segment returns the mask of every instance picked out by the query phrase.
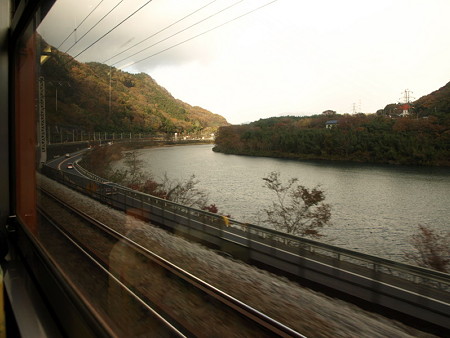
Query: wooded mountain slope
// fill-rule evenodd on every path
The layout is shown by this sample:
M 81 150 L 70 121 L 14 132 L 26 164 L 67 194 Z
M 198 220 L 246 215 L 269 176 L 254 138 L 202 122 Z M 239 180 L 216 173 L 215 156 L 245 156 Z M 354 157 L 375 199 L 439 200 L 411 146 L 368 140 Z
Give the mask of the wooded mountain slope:
M 42 66 L 42 71 L 46 84 L 46 99 L 47 125 L 52 128 L 60 127 L 71 128 L 87 131 L 129 132 L 159 132 L 178 133 L 212 132 L 220 126 L 228 125 L 227 121 L 221 116 L 210 112 L 200 107 L 190 105 L 174 98 L 168 91 L 159 85 L 147 73 L 131 74 L 100 63 L 81 63 L 73 60 L 67 55 L 52 48 L 52 56 Z
M 413 107 L 416 112 L 421 116 L 433 115 L 438 116 L 443 118 L 446 117 L 447 121 L 450 117 L 450 82 L 444 86 L 437 90 L 431 93 L 420 98 L 413 103 Z
M 277 157 L 287 157 L 303 159 L 319 159 L 402 164 L 450 166 L 450 103 L 450 83 L 439 90 L 423 97 L 413 104 L 412 114 L 406 117 L 388 116 L 380 112 L 376 114 L 348 114 L 340 115 L 328 110 L 320 115 L 303 117 L 289 116 L 264 119 L 245 125 L 221 127 L 216 138 L 216 151 L 237 154 Z M 333 120 L 333 124 L 327 126 L 328 120 Z
M 411 114 L 416 117 L 425 117 L 431 115 L 437 117 L 441 120 L 446 120 L 449 124 L 450 114 L 450 82 L 444 86 L 437 90 L 427 95 L 423 96 L 417 100 L 411 103 Z M 403 104 L 399 103 L 392 103 L 387 105 L 384 109 L 380 109 L 376 114 L 399 116 L 402 112 L 402 108 Z

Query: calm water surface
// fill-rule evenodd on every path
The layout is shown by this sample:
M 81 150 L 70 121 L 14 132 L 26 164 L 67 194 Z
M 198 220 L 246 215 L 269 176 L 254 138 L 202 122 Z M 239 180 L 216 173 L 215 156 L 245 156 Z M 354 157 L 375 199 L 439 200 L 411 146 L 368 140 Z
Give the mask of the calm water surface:
M 312 161 L 303 162 L 291 160 L 238 156 L 214 153 L 211 145 L 184 146 L 153 148 L 139 151 L 139 158 L 144 161 L 147 170 L 152 172 L 157 179 L 167 173 L 170 178 L 187 179 L 194 173 L 200 182 L 198 187 L 209 193 L 211 202 L 216 204 L 221 212 L 229 214 L 236 220 L 257 224 L 263 207 L 270 204 L 273 197 L 272 193 L 264 187 L 262 178 L 272 171 L 279 171 L 283 180 L 296 176 L 302 184 L 311 188 L 319 184 L 326 193 L 326 201 L 332 205 L 332 224 L 323 230 L 325 236 L 321 241 L 362 252 L 396 260 L 403 261 L 404 252 L 411 250 L 409 239 L 419 224 L 428 225 L 440 231 L 450 231 L 450 169 L 445 168 L 404 167 Z

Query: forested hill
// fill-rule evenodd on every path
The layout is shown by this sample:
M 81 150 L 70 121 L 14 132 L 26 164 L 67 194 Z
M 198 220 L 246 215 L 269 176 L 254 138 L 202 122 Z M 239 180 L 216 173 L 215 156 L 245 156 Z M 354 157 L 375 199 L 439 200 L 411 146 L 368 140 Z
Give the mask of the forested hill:
M 348 114 L 340 115 L 328 110 L 320 115 L 305 117 L 286 116 L 263 119 L 246 125 L 221 127 L 216 138 L 215 151 L 237 154 L 306 159 L 321 159 L 366 162 L 401 164 L 450 166 L 450 108 L 448 104 L 450 97 L 449 84 L 440 90 L 418 100 L 416 108 L 421 107 L 419 115 L 414 111 L 409 117 L 390 116 L 375 114 Z
M 206 133 L 213 132 L 220 126 L 228 125 L 227 121 L 221 116 L 210 112 L 200 107 L 192 106 L 174 98 L 167 90 L 160 86 L 147 73 L 131 74 L 100 63 L 81 63 L 73 60 L 67 55 L 52 48 L 52 56 L 43 64 L 42 69 L 46 85 L 46 100 L 47 124 L 51 129 L 61 127 L 78 129 L 86 131 L 124 132 L 153 132 Z
M 446 85 L 430 94 L 424 96 L 414 102 L 413 106 L 416 112 L 421 116 L 426 116 L 431 114 L 437 116 L 447 116 L 448 120 L 450 117 L 450 82 L 446 84 Z
M 412 114 L 416 117 L 425 117 L 431 115 L 441 118 L 450 118 L 450 82 L 444 86 L 437 90 L 427 95 L 426 95 L 411 103 L 412 110 Z M 377 113 L 387 115 L 400 115 L 404 104 L 398 103 L 392 103 L 387 105 L 384 109 L 380 109 Z

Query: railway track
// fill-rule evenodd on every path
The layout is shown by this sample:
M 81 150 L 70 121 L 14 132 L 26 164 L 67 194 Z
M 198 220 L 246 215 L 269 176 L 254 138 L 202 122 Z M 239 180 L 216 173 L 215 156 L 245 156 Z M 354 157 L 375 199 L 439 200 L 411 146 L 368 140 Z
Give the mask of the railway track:
M 101 280 L 107 291 L 101 296 L 109 311 L 119 318 L 130 316 L 130 310 L 135 312 L 131 317 L 138 319 L 141 331 L 157 329 L 169 336 L 202 336 L 221 335 L 232 332 L 239 336 L 271 336 L 304 337 L 297 332 L 216 288 L 131 240 L 126 236 L 99 222 L 83 212 L 76 210 L 45 190 L 41 190 L 40 214 L 65 238 L 82 253 L 85 259 L 96 265 L 99 276 L 94 280 Z M 142 323 L 148 321 L 148 325 Z
M 384 315 L 386 310 L 393 311 L 391 316 L 405 323 L 427 331 L 439 332 L 444 328 L 448 331 L 448 277 L 441 273 L 407 265 L 305 239 L 301 239 L 252 225 L 247 225 L 234 221 L 229 226 L 224 226 L 222 218 L 167 201 L 163 201 L 151 196 L 117 186 L 115 194 L 108 194 L 101 183 L 68 173 L 62 173 L 46 167 L 49 177 L 125 213 L 150 222 L 176 234 L 230 254 L 234 257 L 258 266 L 275 273 L 314 283 L 320 291 L 330 292 L 334 296 L 336 290 L 341 298 L 348 299 L 349 294 L 353 303 L 370 309 Z M 285 315 L 265 306 L 271 302 L 258 303 L 264 313 L 269 313 L 279 320 L 284 320 Z M 225 284 L 228 278 L 218 283 L 232 295 L 236 291 Z M 285 322 L 303 333 L 303 328 L 297 326 L 298 321 L 294 319 Z M 195 273 L 208 279 L 207 268 L 203 267 Z M 160 248 L 155 251 L 164 256 L 164 248 L 159 247 L 159 242 L 146 237 Z M 109 216 L 106 223 L 122 228 L 116 221 L 109 222 Z M 239 299 L 247 299 L 245 295 L 239 290 Z M 176 258 L 176 262 L 181 262 L 189 256 Z M 285 245 L 292 240 L 296 245 Z M 133 238 L 143 244 L 137 237 L 131 234 Z M 222 277 L 215 275 L 216 280 Z M 212 262 L 207 266 L 215 266 Z M 243 285 L 238 281 L 235 285 Z

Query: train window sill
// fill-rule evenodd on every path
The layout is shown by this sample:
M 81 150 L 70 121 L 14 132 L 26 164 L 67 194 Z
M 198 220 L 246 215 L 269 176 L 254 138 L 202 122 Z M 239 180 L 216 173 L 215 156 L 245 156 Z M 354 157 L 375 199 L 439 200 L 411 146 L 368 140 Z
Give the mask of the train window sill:
M 12 259 L 2 264 L 2 269 L 4 272 L 4 295 L 11 307 L 6 309 L 12 312 L 5 315 L 9 319 L 6 324 L 8 327 L 16 325 L 18 333 L 23 337 L 62 337 L 58 329 L 32 279 L 22 261 L 18 259 Z M 16 321 L 11 323 L 10 319 Z

